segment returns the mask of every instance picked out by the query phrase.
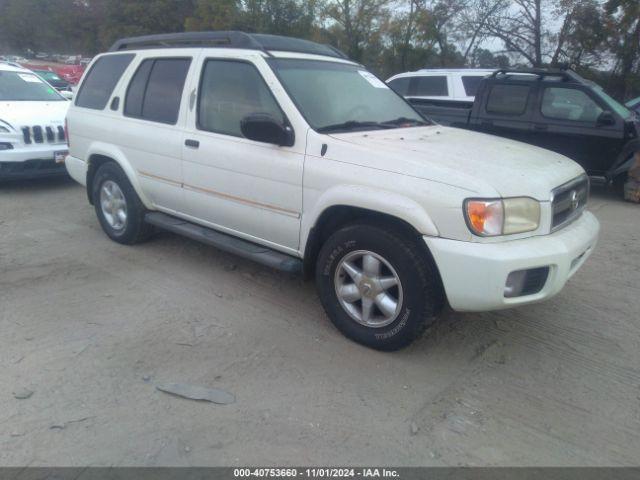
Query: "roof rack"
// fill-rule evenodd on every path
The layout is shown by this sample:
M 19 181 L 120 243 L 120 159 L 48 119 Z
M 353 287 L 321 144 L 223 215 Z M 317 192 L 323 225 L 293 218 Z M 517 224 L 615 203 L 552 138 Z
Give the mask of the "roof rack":
M 545 77 L 561 77 L 563 81 L 571 83 L 584 83 L 587 81 L 574 71 L 568 68 L 534 68 L 532 69 L 497 69 L 490 77 L 495 78 L 500 75 L 537 75 L 541 81 Z
M 297 38 L 265 34 L 253 34 L 237 31 L 209 31 L 205 32 L 189 32 L 152 35 L 120 39 L 113 44 L 108 52 L 157 48 L 183 48 L 194 47 L 233 48 L 259 50 L 270 55 L 269 51 L 284 51 L 311 54 L 347 59 L 346 55 L 335 47 Z

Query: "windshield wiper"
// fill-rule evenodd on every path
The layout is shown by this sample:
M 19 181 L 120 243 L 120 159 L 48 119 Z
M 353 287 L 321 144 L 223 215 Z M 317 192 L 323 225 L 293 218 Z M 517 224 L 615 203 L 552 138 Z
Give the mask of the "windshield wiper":
M 413 126 L 417 126 L 430 125 L 425 121 L 404 117 L 399 117 L 388 121 L 380 122 L 381 125 L 387 125 L 396 127 L 400 126 L 404 126 L 405 124 L 409 124 Z
M 349 120 L 349 121 L 344 122 L 336 124 L 324 126 L 317 129 L 317 131 L 321 133 L 325 133 L 335 131 L 350 131 L 359 129 L 364 128 L 376 128 L 383 129 L 394 128 L 396 127 L 386 122 L 362 121 Z

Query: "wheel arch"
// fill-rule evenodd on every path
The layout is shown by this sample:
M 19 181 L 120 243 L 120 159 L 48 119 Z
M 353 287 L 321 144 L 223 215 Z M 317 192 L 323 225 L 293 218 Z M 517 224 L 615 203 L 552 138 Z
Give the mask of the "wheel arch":
M 136 192 L 138 196 L 146 208 L 151 208 L 152 204 L 143 192 L 135 170 L 126 157 L 119 149 L 111 148 L 110 146 L 98 144 L 93 146 L 87 158 L 87 168 L 86 189 L 89 202 L 93 204 L 92 194 L 95 175 L 101 165 L 110 162 L 116 163 L 123 171 Z
M 364 222 L 384 227 L 398 231 L 411 238 L 415 238 L 424 249 L 428 256 L 434 260 L 421 238 L 425 235 L 437 236 L 438 232 L 435 226 L 424 210 L 418 207 L 416 203 L 408 199 L 402 202 L 390 200 L 386 202 L 386 209 L 381 205 L 377 208 L 365 207 L 354 202 L 325 205 L 314 218 L 313 223 L 306 229 L 308 233 L 301 243 L 304 247 L 303 257 L 305 277 L 313 276 L 317 257 L 322 246 L 332 233 L 350 224 Z

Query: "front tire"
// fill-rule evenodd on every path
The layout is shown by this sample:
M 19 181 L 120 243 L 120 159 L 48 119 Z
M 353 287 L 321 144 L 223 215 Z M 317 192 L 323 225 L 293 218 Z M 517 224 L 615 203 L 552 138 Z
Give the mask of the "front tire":
M 334 233 L 324 244 L 318 257 L 316 269 L 316 284 L 323 307 L 334 325 L 347 337 L 359 343 L 378 350 L 391 351 L 403 348 L 422 335 L 427 326 L 433 322 L 443 303 L 443 296 L 438 274 L 432 259 L 418 241 L 371 225 L 362 224 L 346 227 Z
M 104 164 L 99 167 L 94 178 L 92 198 L 96 213 L 103 230 L 113 241 L 123 244 L 131 245 L 143 241 L 149 237 L 153 228 L 144 221 L 145 209 L 137 194 L 122 169 L 116 163 L 110 162 Z

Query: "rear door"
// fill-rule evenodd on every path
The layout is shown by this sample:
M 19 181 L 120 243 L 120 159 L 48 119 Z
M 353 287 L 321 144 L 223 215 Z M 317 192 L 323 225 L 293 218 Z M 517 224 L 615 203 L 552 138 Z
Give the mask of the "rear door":
M 600 124 L 598 118 L 608 107 L 589 88 L 578 86 L 548 84 L 542 84 L 537 108 L 534 114 L 534 135 L 532 139 L 534 144 L 565 155 L 579 163 L 591 174 L 600 175 L 605 173 L 618 156 L 622 147 L 624 127 L 624 120 L 615 115 L 615 123 L 610 125 Z
M 479 131 L 525 142 L 531 143 L 533 107 L 535 95 L 535 83 L 526 81 L 510 80 L 495 82 L 487 79 L 486 94 L 476 99 L 481 101 L 473 119 L 473 128 Z
M 121 149 L 136 171 L 144 192 L 157 208 L 174 213 L 182 213 L 184 209 L 184 194 L 182 188 L 182 171 L 181 158 L 188 100 L 184 87 L 194 62 L 192 51 L 175 51 L 175 50 L 145 57 L 138 62 L 135 72 L 122 94 L 123 98 L 118 108 L 122 108 L 122 118 L 115 127 Z

